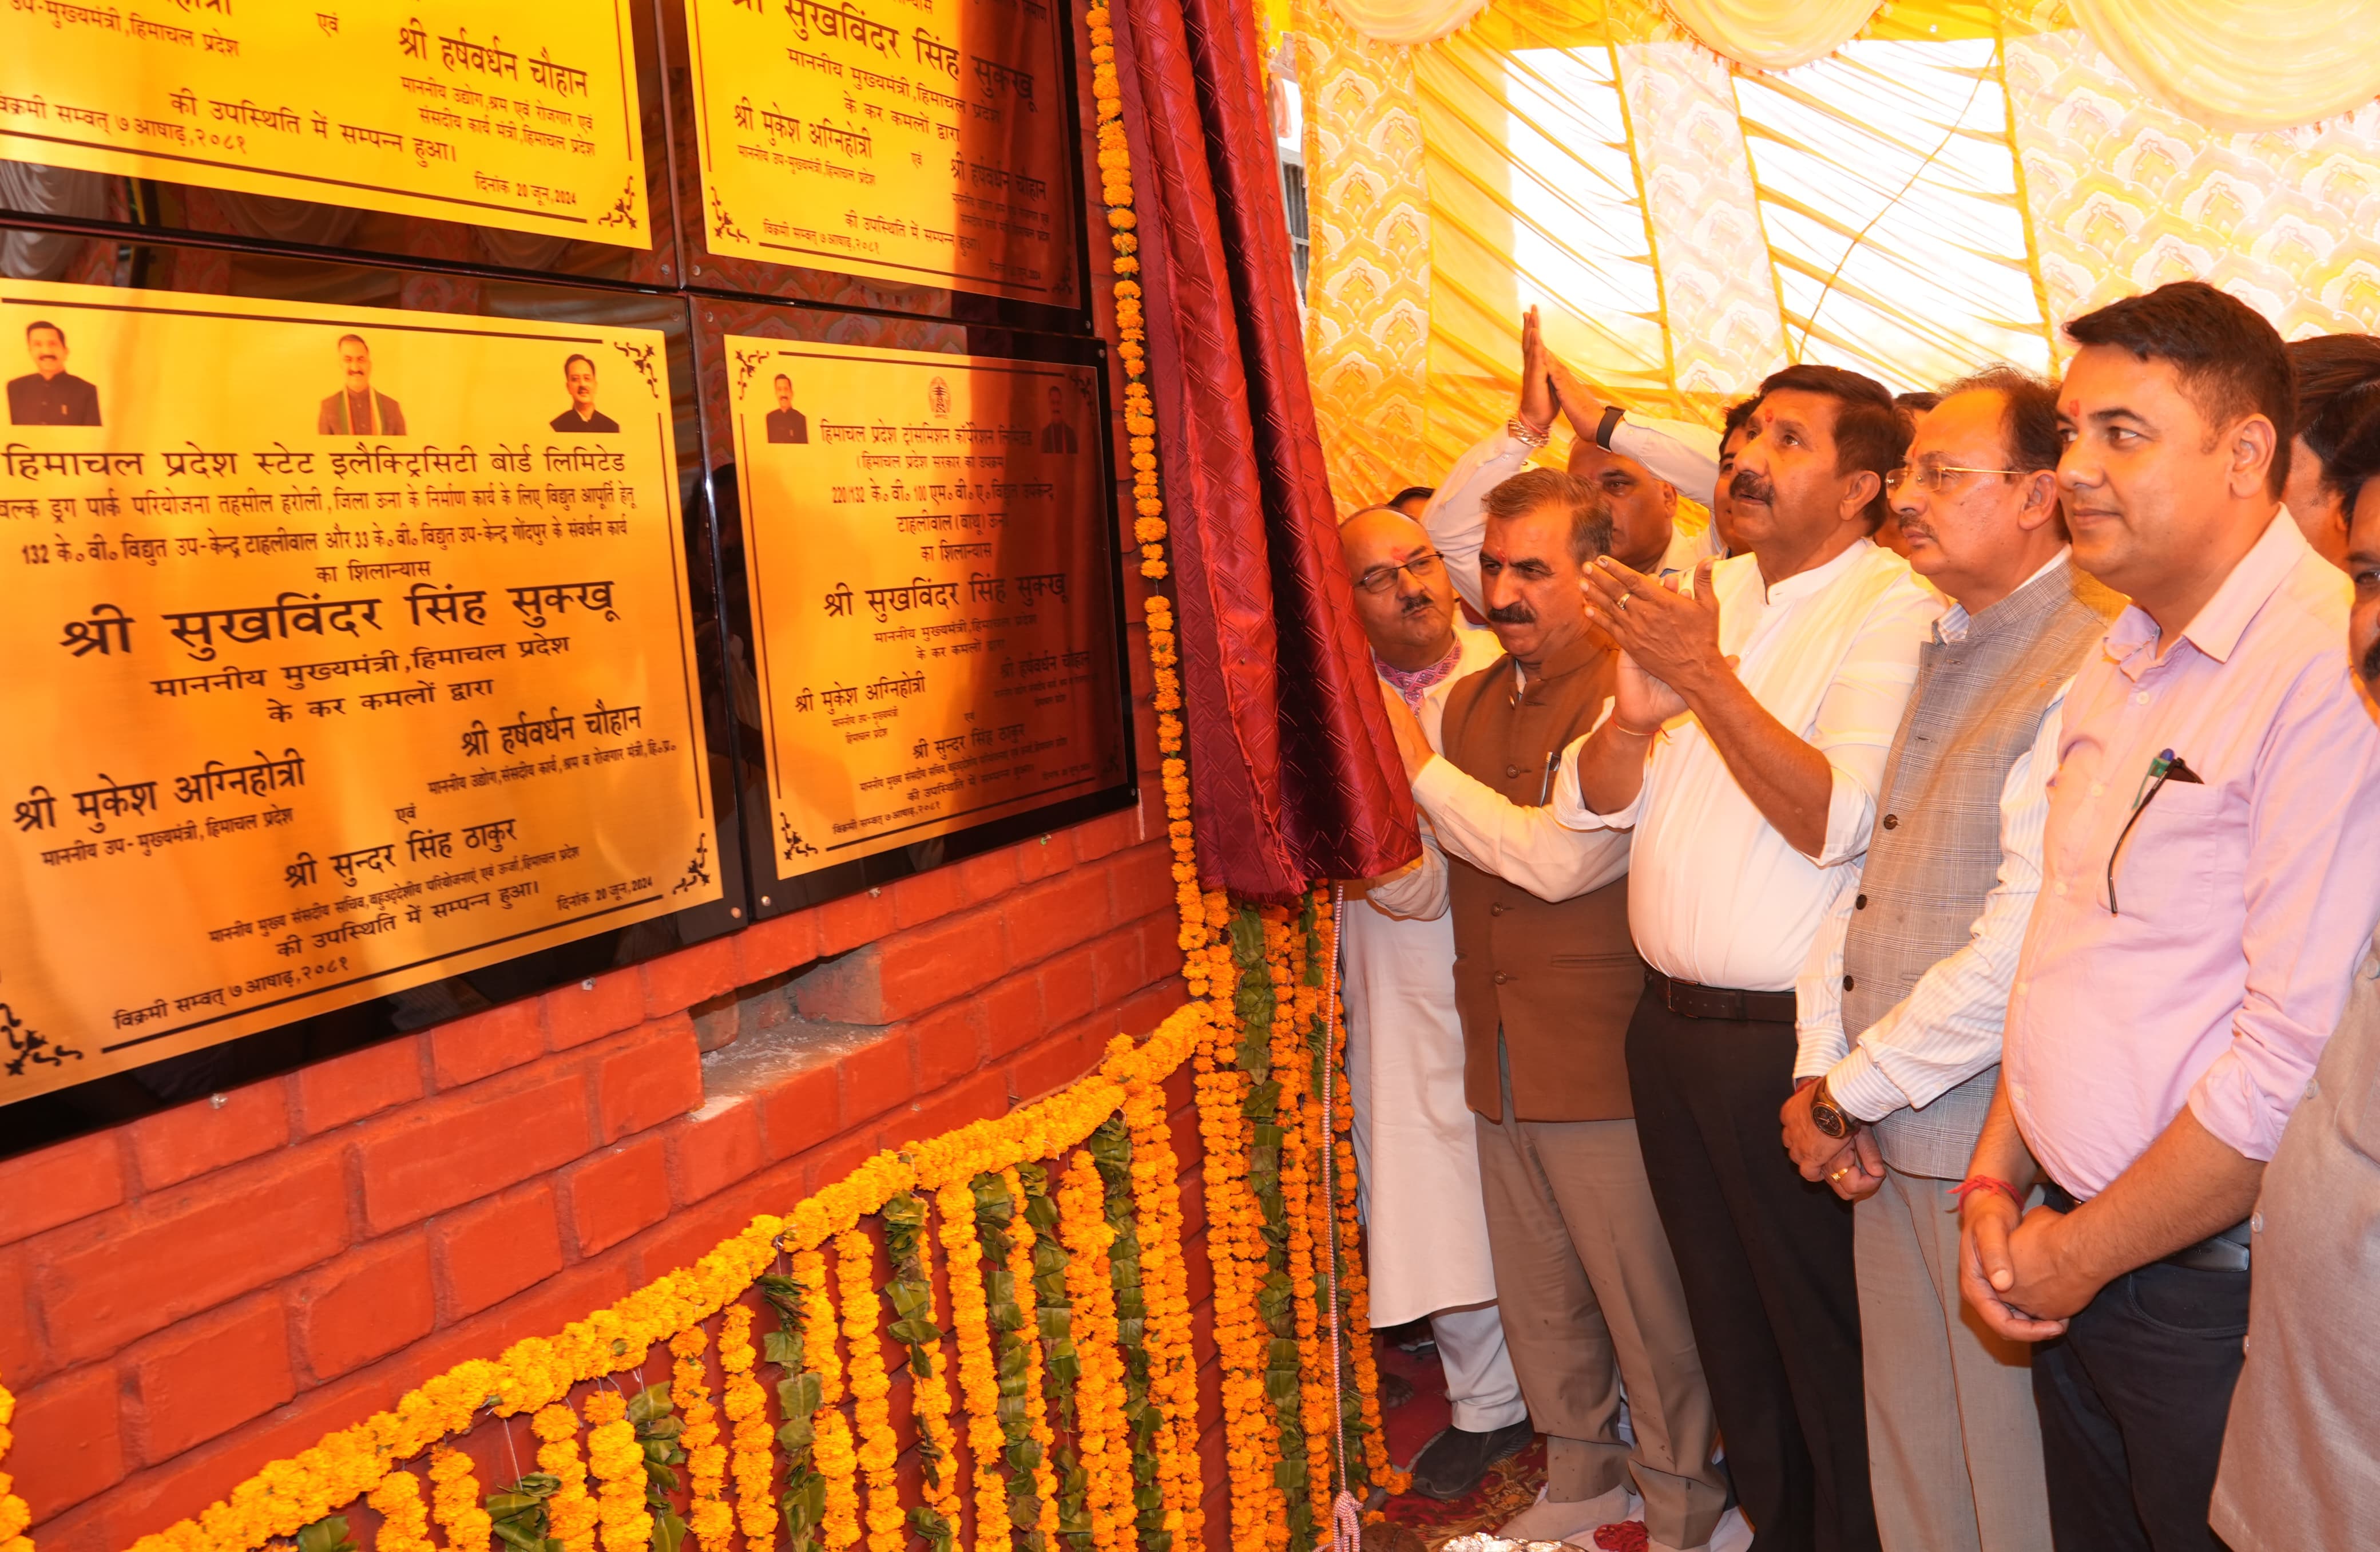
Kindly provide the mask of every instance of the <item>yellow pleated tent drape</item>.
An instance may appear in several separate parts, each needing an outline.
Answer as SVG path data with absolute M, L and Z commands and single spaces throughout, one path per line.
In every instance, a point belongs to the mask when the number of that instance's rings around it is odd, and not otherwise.
M 2203 276 L 2247 299 L 2291 336 L 2380 323 L 2380 104 L 2367 104 L 2298 128 L 2229 130 L 2148 90 L 2058 0 L 1886 0 L 1848 42 L 1796 70 L 1756 71 L 1720 56 L 1652 0 L 1497 0 L 1453 34 L 1419 47 L 1378 43 L 1335 13 L 1335 0 L 1299 0 L 1308 117 L 1308 195 L 1315 236 L 1308 308 L 1317 401 L 1342 508 L 1432 479 L 1510 411 L 1518 374 L 1518 312 L 1536 302 L 1562 356 L 1636 411 L 1714 420 L 1725 403 L 1790 360 L 1828 361 L 1875 373 L 1897 388 L 1925 386 L 1994 359 L 2054 370 L 2066 350 L 2058 325 L 2090 306 L 2183 275 Z
M 2380 0 L 2068 0 L 2078 25 L 2129 80 L 2190 120 L 2225 130 L 2252 130 L 2303 125 L 2355 110 L 2380 96 Z
M 1667 0 L 1670 11 L 1701 41 L 1724 56 L 1761 69 L 1787 69 L 1822 57 L 1855 35 L 1876 8 L 1876 0 Z

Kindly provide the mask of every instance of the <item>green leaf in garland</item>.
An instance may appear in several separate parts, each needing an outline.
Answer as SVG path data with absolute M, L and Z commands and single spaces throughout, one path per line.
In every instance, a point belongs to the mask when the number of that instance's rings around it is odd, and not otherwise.
M 509 1488 L 484 1496 L 483 1508 L 490 1516 L 492 1533 L 515 1552 L 559 1552 L 559 1543 L 547 1536 L 549 1515 L 547 1501 L 561 1486 L 559 1478 L 548 1473 L 535 1473 L 525 1475 Z M 300 1552 L 316 1552 L 307 1547 L 302 1531 L 299 1539 Z M 341 1552 L 334 1546 L 318 1552 Z
M 626 1405 L 626 1420 L 638 1426 L 640 1436 L 644 1425 L 671 1411 L 670 1387 L 667 1382 L 642 1388 Z
M 788 1418 L 800 1417 L 806 1420 L 820 1408 L 822 1400 L 822 1379 L 817 1373 L 803 1372 L 779 1382 L 777 1390 L 783 1414 Z
M 893 1338 L 915 1350 L 930 1349 L 931 1345 L 941 1341 L 943 1334 L 938 1326 L 927 1320 L 906 1318 L 893 1321 L 887 1328 Z M 913 1350 L 912 1361 L 920 1374 L 929 1375 L 932 1374 L 930 1350 L 921 1351 Z
M 811 1471 L 791 1485 L 780 1502 L 788 1533 L 797 1544 L 822 1524 L 826 1485 L 822 1474 Z
M 656 1510 L 652 1515 L 652 1528 L 649 1543 L 651 1552 L 677 1552 L 687 1535 L 688 1528 L 674 1509 Z
M 294 1537 L 298 1552 L 357 1552 L 349 1534 L 349 1522 L 346 1516 L 333 1515 L 311 1522 L 301 1528 Z
M 955 1531 L 947 1519 L 928 1505 L 917 1505 L 910 1508 L 907 1516 L 910 1525 L 938 1552 L 951 1552 L 955 1537 Z

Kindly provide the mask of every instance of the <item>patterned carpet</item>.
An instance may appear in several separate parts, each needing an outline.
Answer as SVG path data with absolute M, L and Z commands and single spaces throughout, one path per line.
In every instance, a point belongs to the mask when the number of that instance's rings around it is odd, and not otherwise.
M 1544 1481 L 1544 1446 L 1539 1438 L 1520 1454 L 1491 1468 L 1482 1485 L 1464 1498 L 1446 1503 L 1413 1493 L 1390 1499 L 1379 1522 L 1366 1526 L 1365 1552 L 1436 1552 L 1451 1538 L 1475 1532 L 1491 1531 L 1533 1503 Z M 1416 1357 L 1383 1341 L 1378 1345 L 1379 1367 L 1384 1382 L 1392 1375 L 1412 1385 L 1413 1397 L 1385 1411 L 1384 1422 L 1391 1459 L 1403 1468 L 1450 1420 L 1442 1370 L 1434 1351 Z
M 1495 1530 L 1535 1502 L 1545 1480 L 1545 1447 L 1541 1435 L 1518 1455 L 1492 1467 L 1478 1488 L 1462 1499 L 1445 1503 L 1413 1493 L 1388 1500 L 1377 1520 L 1366 1520 L 1363 1552 L 1439 1552 L 1453 1537 Z M 1442 1369 L 1433 1350 L 1417 1357 L 1376 1336 L 1378 1368 L 1387 1393 L 1399 1378 L 1411 1387 L 1411 1395 L 1400 1400 L 1384 1394 L 1384 1427 L 1391 1459 L 1405 1467 L 1451 1419 Z M 1640 1520 L 1598 1529 L 1594 1545 L 1604 1552 L 1645 1552 L 1645 1532 Z M 1748 1552 L 1752 1531 L 1738 1509 L 1730 1508 L 1712 1538 L 1709 1552 Z

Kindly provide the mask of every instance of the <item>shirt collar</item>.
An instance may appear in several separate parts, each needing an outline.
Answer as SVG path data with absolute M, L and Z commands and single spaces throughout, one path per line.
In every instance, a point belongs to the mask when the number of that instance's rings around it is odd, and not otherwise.
M 2236 564 L 2211 598 L 2179 634 L 2216 664 L 2227 662 L 2248 626 L 2295 566 L 2311 550 L 2301 532 L 2285 510 L 2277 507 L 2256 544 Z M 2154 650 L 2159 632 L 2155 619 L 2136 605 L 2127 606 L 2107 633 L 2107 642 L 2114 658 L 2127 663 L 2144 648 Z
M 1768 585 L 1755 556 L 1752 573 L 1756 586 L 1766 584 L 1766 603 L 1774 607 L 1815 594 L 1860 564 L 1868 556 L 1877 551 L 1872 540 L 1863 535 L 1828 562 Z
M 1963 605 L 1953 600 L 1945 614 L 1937 620 L 1935 629 L 1937 642 L 1944 643 L 1956 643 L 1965 639 L 1973 619 Z M 2014 597 L 2066 563 L 2071 555 L 2070 545 L 2063 545 L 2055 556 L 2008 594 L 2002 601 Z
M 1375 657 L 1375 666 L 1379 675 L 1417 714 L 1427 691 L 1451 676 L 1460 663 L 1463 655 L 1463 643 L 1459 632 L 1444 656 L 1435 663 L 1415 670 L 1400 669 Z

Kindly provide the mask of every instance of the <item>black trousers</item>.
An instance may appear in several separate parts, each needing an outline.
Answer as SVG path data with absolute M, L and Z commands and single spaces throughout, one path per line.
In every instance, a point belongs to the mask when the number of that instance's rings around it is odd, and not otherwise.
M 1880 1543 L 1870 1489 L 1852 1208 L 1826 1185 L 1803 1181 L 1780 1143 L 1779 1110 L 1793 1091 L 1794 1029 L 1784 1023 L 1687 1019 L 1672 1014 L 1652 986 L 1632 1018 L 1626 1051 L 1638 1131 L 1655 1201 L 1675 1256 L 1738 1498 L 1755 1533 L 1755 1552 L 1878 1552 Z
M 2153 1264 L 2116 1278 L 2071 1319 L 2064 1336 L 2035 1347 L 2032 1382 L 2040 1416 L 2053 1538 L 2059 1552 L 2208 1552 L 2222 1546 L 2207 1523 L 2232 1392 L 2243 1362 L 2252 1276 L 2248 1272 L 2205 1271 Z

